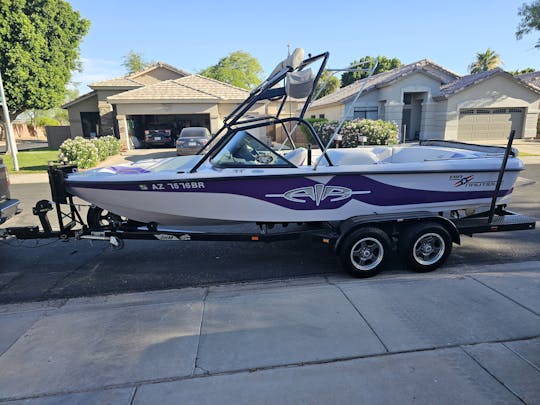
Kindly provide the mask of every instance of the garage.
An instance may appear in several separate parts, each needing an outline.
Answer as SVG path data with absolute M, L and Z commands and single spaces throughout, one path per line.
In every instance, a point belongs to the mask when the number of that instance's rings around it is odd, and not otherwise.
M 169 130 L 175 140 L 183 128 L 188 127 L 205 127 L 210 129 L 210 114 L 147 114 L 145 115 L 127 115 L 126 120 L 128 128 L 129 137 L 136 137 L 142 146 L 145 135 L 145 131 L 152 130 Z
M 523 128 L 525 108 L 477 108 L 475 109 L 461 109 L 459 113 L 458 135 L 458 139 L 463 141 L 486 140 L 506 140 L 511 130 L 516 130 L 515 138 L 521 138 L 523 133 Z

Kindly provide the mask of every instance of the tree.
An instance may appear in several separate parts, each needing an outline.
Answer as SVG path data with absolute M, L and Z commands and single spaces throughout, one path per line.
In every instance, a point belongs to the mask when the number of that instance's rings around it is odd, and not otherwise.
M 58 106 L 48 110 L 28 109 L 17 118 L 20 120 L 24 120 L 26 124 L 35 127 L 49 125 L 49 126 L 62 125 L 69 125 L 69 120 L 68 111 Z M 65 90 L 66 95 L 62 103 L 66 103 L 73 100 L 79 96 L 79 91 L 77 87 L 81 82 L 70 82 Z
M 201 75 L 207 77 L 227 83 L 245 89 L 251 89 L 255 87 L 260 83 L 263 70 L 258 60 L 247 52 L 241 51 L 236 51 L 231 53 L 227 56 L 219 60 L 217 64 L 209 67 L 200 72 Z
M 354 66 L 361 63 L 360 68 L 367 68 L 369 69 L 373 67 L 374 60 L 377 60 L 378 64 L 373 74 L 374 75 L 400 67 L 402 65 L 401 61 L 397 58 L 388 58 L 388 57 L 379 55 L 375 58 L 370 56 L 366 56 L 361 58 L 357 61 L 351 62 L 350 66 Z M 344 87 L 356 81 L 367 77 L 369 72 L 365 71 L 360 71 L 358 72 L 345 72 L 341 77 L 341 87 Z
M 527 67 L 527 68 L 515 70 L 516 71 L 509 71 L 507 72 L 513 75 L 516 76 L 527 73 L 531 73 L 536 71 L 536 69 L 529 67 Z
M 502 65 L 503 63 L 499 55 L 492 49 L 488 48 L 485 52 L 477 52 L 475 61 L 469 65 L 468 69 L 471 74 L 475 74 L 496 68 Z
M 141 71 L 145 69 L 154 63 L 153 61 L 144 61 L 142 53 L 138 53 L 132 50 L 130 50 L 123 58 L 122 66 L 124 66 L 129 74 Z
M 333 93 L 339 88 L 340 84 L 340 80 L 336 77 L 331 75 L 328 71 L 324 71 L 320 78 L 316 88 L 314 94 L 317 95 L 317 99 L 321 98 L 325 96 Z
M 515 34 L 517 39 L 520 40 L 524 35 L 529 33 L 533 31 L 540 31 L 540 0 L 535 0 L 529 4 L 523 3 L 519 10 L 518 14 L 521 18 Z M 535 45 L 535 48 L 540 48 L 540 38 Z
M 79 44 L 88 31 L 90 22 L 82 17 L 65 0 L 42 0 L 38 1 L 22 0 L 0 0 L 0 62 L 10 117 L 14 118 L 25 110 L 32 109 L 44 110 L 59 106 L 64 100 L 67 86 L 73 70 L 80 69 L 79 54 Z

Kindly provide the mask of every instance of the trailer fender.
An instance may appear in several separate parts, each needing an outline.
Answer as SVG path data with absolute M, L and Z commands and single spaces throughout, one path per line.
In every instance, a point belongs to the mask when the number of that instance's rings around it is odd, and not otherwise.
M 334 245 L 334 250 L 338 252 L 343 241 L 350 233 L 367 226 L 372 226 L 381 229 L 390 235 L 393 229 L 397 228 L 398 232 L 408 224 L 412 222 L 429 221 L 437 222 L 445 227 L 451 235 L 453 243 L 460 244 L 460 234 L 455 224 L 449 219 L 430 212 L 410 212 L 412 213 L 375 215 L 353 217 L 344 221 L 339 224 L 339 235 Z

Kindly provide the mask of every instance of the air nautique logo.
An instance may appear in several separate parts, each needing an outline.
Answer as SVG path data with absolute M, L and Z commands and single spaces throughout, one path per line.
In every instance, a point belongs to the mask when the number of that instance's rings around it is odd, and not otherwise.
M 351 198 L 352 195 L 365 194 L 371 193 L 371 191 L 354 191 L 346 187 L 338 186 L 331 186 L 320 184 L 315 184 L 317 185 L 292 189 L 282 194 L 266 194 L 265 197 L 276 198 L 283 198 L 291 202 L 306 203 L 310 200 L 315 202 L 316 206 L 319 206 L 321 202 L 329 198 L 331 202 L 335 202 Z
M 455 187 L 458 187 L 464 185 L 468 183 L 474 179 L 474 175 L 468 175 L 470 176 L 463 177 L 459 179 L 459 180 L 455 182 Z

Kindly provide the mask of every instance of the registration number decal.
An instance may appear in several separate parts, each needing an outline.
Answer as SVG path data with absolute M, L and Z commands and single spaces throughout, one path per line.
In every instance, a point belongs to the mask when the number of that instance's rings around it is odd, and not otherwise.
M 167 182 L 165 183 L 151 183 L 151 190 L 155 191 L 155 190 L 159 191 L 184 190 L 205 189 L 205 182 Z M 143 190 L 145 188 L 139 187 Z

